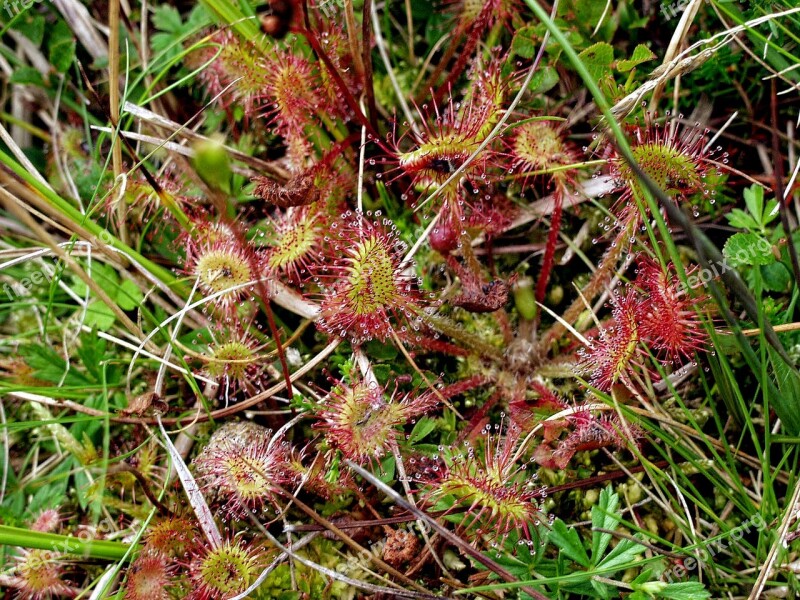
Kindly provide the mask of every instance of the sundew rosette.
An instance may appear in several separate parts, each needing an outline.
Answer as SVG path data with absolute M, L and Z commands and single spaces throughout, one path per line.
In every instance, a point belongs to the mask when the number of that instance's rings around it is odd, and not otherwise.
M 390 220 L 372 221 L 360 214 L 348 211 L 342 214 L 342 220 L 331 224 L 331 244 L 325 249 L 330 260 L 318 270 L 315 278 L 322 286 L 322 302 L 318 327 L 325 332 L 360 344 L 374 339 L 382 341 L 397 336 L 406 337 L 413 331 L 418 330 L 422 307 L 425 297 L 419 290 L 418 279 L 412 270 L 412 264 L 402 259 L 407 245 L 400 240 L 396 226 Z

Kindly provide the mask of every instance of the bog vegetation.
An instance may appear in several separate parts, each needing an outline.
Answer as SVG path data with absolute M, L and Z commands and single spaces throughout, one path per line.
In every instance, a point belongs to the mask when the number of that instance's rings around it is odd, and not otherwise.
M 798 118 L 800 11 L 794 1 L 468 0 L 203 0 L 198 3 L 44 1 L 4 5 L 0 57 L 4 93 L 0 99 L 0 582 L 5 598 L 233 599 L 478 598 L 792 598 L 797 594 L 800 409 L 798 298 Z

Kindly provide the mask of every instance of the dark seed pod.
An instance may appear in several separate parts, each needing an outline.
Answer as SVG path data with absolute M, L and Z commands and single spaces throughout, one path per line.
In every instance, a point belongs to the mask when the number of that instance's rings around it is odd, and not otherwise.
M 262 29 L 266 34 L 277 39 L 283 38 L 289 32 L 294 14 L 294 7 L 292 2 L 288 0 L 273 0 L 269 3 L 271 12 L 262 16 L 260 20 Z

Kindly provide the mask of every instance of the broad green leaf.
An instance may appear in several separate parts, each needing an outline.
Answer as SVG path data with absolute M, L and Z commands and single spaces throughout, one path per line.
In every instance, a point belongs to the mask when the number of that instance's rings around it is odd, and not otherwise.
M 395 477 L 396 467 L 396 463 L 394 455 L 389 454 L 381 460 L 379 469 L 376 475 L 378 479 L 387 484 L 393 481 Z
M 541 40 L 536 34 L 535 27 L 531 26 L 527 26 L 518 30 L 515 34 L 511 44 L 511 54 L 524 58 L 529 59 L 533 58 L 537 52 L 538 46 Z
M 376 340 L 371 340 L 365 344 L 364 349 L 365 353 L 373 360 L 378 361 L 390 361 L 395 359 L 398 355 L 398 350 L 393 344 L 386 344 Z
M 590 34 L 599 22 L 606 8 L 605 3 L 597 0 L 568 0 L 561 3 L 559 7 L 559 16 L 570 20 L 574 27 L 578 27 Z M 614 31 L 615 19 L 605 19 L 601 27 L 602 33 L 599 34 L 602 39 L 610 39 Z
M 143 294 L 137 285 L 131 280 L 124 280 L 121 284 L 118 289 L 116 297 L 117 302 L 122 309 L 126 311 L 133 310 L 139 306 L 143 298 Z
M 760 269 L 765 289 L 768 291 L 781 292 L 787 289 L 792 280 L 791 274 L 788 268 L 781 262 L 777 262 L 761 266 Z
M 13 84 L 24 85 L 33 85 L 43 87 L 45 87 L 45 82 L 40 72 L 36 69 L 32 67 L 20 67 L 15 69 L 14 69 L 8 81 Z
M 195 31 L 209 24 L 209 14 L 205 7 L 199 3 L 194 6 L 194 7 L 189 14 L 184 27 L 184 31 Z
M 222 137 L 215 136 L 210 139 L 195 144 L 194 148 L 195 152 L 192 163 L 200 178 L 213 189 L 224 192 L 227 196 L 232 193 L 231 182 L 232 173 L 229 154 L 224 147 Z
M 559 548 L 562 554 L 585 568 L 590 566 L 590 561 L 579 535 L 577 531 L 573 528 L 568 528 L 561 519 L 557 519 L 553 524 L 551 531 L 549 533 L 548 538 L 553 544 Z
M 755 219 L 758 223 L 762 223 L 764 203 L 764 191 L 762 187 L 755 184 L 744 190 L 744 198 L 746 206 L 749 212 Z
M 599 80 L 606 74 L 610 72 L 614 59 L 612 46 L 604 42 L 598 42 L 581 52 L 579 56 L 592 76 Z
M 40 46 L 43 40 L 45 31 L 45 17 L 41 15 L 32 16 L 29 12 L 14 25 L 14 29 L 20 32 L 32 42 L 35 46 Z
M 90 269 L 88 265 L 84 267 L 92 280 L 104 291 L 112 298 L 116 298 L 119 287 L 119 277 L 116 271 L 109 266 L 97 261 L 92 261 Z M 85 296 L 87 288 L 83 281 L 75 277 L 72 286 L 74 292 L 80 296 Z
M 762 225 L 766 226 L 767 225 L 774 220 L 779 217 L 778 202 L 774 199 L 767 201 L 764 211 L 764 214 L 762 220 Z
M 771 245 L 768 240 L 759 234 L 753 233 L 736 233 L 728 239 L 723 248 L 723 254 L 730 265 L 735 267 L 746 265 L 765 265 L 774 262 L 775 258 L 771 251 Z
M 429 435 L 436 427 L 436 420 L 429 417 L 422 417 L 416 423 L 409 437 L 409 442 L 413 444 L 420 441 Z
M 90 327 L 95 327 L 101 331 L 106 331 L 112 327 L 116 318 L 112 310 L 102 301 L 97 300 L 92 302 L 87 306 L 84 324 Z
M 80 345 L 75 349 L 79 359 L 89 375 L 97 382 L 101 381 L 100 364 L 105 355 L 106 345 L 106 341 L 92 333 L 82 333 L 80 337 Z
M 150 43 L 154 56 L 163 55 L 163 59 L 170 59 L 177 55 L 180 51 L 180 48 L 172 45 L 175 40 L 175 36 L 171 33 L 159 32 L 150 36 Z
M 373 366 L 373 371 L 379 383 L 383 385 L 388 384 L 390 378 L 393 371 L 391 366 L 388 364 L 377 364 Z
M 75 52 L 76 44 L 74 36 L 69 26 L 63 20 L 59 20 L 51 30 L 48 44 L 49 56 L 49 60 L 58 73 L 65 73 L 70 67 L 75 57 Z
M 555 68 L 550 66 L 545 66 L 538 69 L 531 79 L 529 86 L 529 90 L 533 93 L 543 94 L 553 88 L 559 82 L 559 77 Z
M 624 59 L 617 62 L 617 69 L 621 72 L 627 72 L 638 66 L 638 65 L 655 59 L 656 55 L 644 44 L 637 45 L 632 54 L 630 59 Z

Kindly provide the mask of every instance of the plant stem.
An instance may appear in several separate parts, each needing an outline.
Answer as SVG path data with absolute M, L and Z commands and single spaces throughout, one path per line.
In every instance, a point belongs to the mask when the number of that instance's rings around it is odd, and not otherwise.
M 70 536 L 35 531 L 0 524 L 0 545 L 4 545 L 49 550 L 61 553 L 78 555 L 87 558 L 111 560 L 122 560 L 130 549 L 129 545 L 117 542 L 98 540 L 84 540 Z

